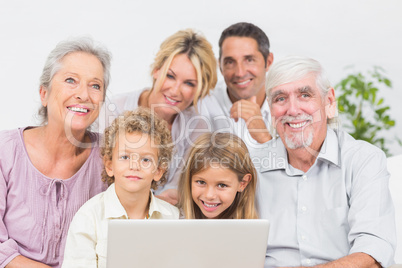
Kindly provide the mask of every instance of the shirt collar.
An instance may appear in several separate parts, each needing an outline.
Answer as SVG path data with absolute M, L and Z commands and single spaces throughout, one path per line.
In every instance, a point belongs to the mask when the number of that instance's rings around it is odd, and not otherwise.
M 327 134 L 319 154 L 317 158 L 331 163 L 338 166 L 340 165 L 340 153 L 339 142 L 337 133 L 333 129 L 329 128 L 327 128 Z
M 106 218 L 124 218 L 128 219 L 128 216 L 124 208 L 121 204 L 117 196 L 114 183 L 107 187 L 109 188 L 105 191 L 104 196 L 105 217 Z
M 280 169 L 289 169 L 289 165 L 286 148 L 282 142 L 282 139 L 279 137 L 266 143 L 265 147 L 261 149 L 257 156 L 259 157 L 260 165 L 260 171 L 263 172 Z M 340 166 L 340 158 L 338 136 L 333 129 L 327 128 L 327 134 L 323 144 L 319 153 L 317 159 L 329 162 L 335 165 Z
M 172 210 L 167 209 L 165 205 L 164 207 L 163 204 L 164 201 L 157 198 L 153 195 L 152 190 L 150 194 L 151 196 L 151 200 L 149 208 L 149 217 L 152 218 L 153 213 L 156 212 L 157 212 L 163 215 L 173 215 L 171 211 Z
M 128 216 L 124 208 L 121 204 L 117 196 L 114 183 L 109 186 L 109 187 L 105 192 L 104 198 L 105 208 L 105 218 L 123 218 L 128 219 Z M 163 201 L 158 199 L 153 194 L 151 190 L 150 192 L 151 200 L 149 208 L 149 217 L 152 218 L 152 216 L 155 212 L 159 213 L 163 215 L 172 215 L 172 212 L 163 205 Z

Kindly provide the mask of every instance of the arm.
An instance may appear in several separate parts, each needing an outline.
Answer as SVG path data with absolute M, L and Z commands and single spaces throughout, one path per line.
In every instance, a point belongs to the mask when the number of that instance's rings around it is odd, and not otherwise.
M 13 267 L 8 265 L 15 261 L 15 260 L 20 254 L 18 250 L 18 246 L 16 242 L 10 237 L 8 232 L 7 227 L 4 221 L 4 216 L 6 212 L 7 208 L 8 190 L 4 175 L 3 174 L 3 170 L 1 166 L 1 160 L 0 163 L 0 265 L 7 265 L 7 267 Z
M 260 106 L 256 102 L 256 98 L 255 96 L 248 100 L 240 100 L 234 103 L 230 111 L 231 117 L 237 122 L 240 117 L 245 120 L 249 132 L 253 139 L 260 143 L 264 143 L 272 139 L 270 134 L 263 119 Z
M 50 266 L 32 260 L 21 255 L 19 255 L 16 257 L 10 262 L 4 267 L 6 268 L 50 268 Z
M 334 261 L 314 266 L 312 267 L 321 268 L 381 268 L 381 265 L 373 259 L 370 255 L 363 253 L 354 253 Z M 298 268 L 302 268 L 304 267 L 300 267 Z

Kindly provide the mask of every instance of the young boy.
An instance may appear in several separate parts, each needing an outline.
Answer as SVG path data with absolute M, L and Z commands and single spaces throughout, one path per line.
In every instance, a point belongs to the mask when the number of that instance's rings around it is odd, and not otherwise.
M 106 267 L 107 236 L 109 219 L 179 219 L 179 210 L 166 202 L 155 197 L 152 193 L 151 188 L 155 189 L 166 181 L 165 174 L 172 155 L 172 146 L 170 132 L 165 121 L 153 114 L 147 109 L 139 108 L 133 112 L 130 111 L 115 119 L 111 126 L 105 130 L 104 145 L 101 152 L 105 167 L 101 178 L 111 186 L 104 192 L 99 194 L 88 201 L 78 210 L 71 223 L 67 238 L 63 267 Z

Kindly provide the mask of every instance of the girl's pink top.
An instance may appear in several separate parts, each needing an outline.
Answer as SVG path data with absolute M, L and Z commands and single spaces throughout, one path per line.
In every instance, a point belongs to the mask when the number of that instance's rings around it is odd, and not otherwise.
M 75 213 L 87 200 L 106 189 L 106 185 L 101 180 L 102 162 L 99 150 L 99 134 L 89 133 L 93 144 L 90 155 L 78 172 L 69 179 L 49 178 L 38 171 L 31 162 L 27 153 L 23 139 L 24 128 L 0 132 L 0 268 L 4 267 L 16 256 L 21 255 L 53 267 L 60 267 L 62 263 L 66 237 L 70 223 Z

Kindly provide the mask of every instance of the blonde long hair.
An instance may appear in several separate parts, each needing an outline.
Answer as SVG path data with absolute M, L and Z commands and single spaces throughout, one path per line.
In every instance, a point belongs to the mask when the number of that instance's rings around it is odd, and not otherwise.
M 186 219 L 201 219 L 205 217 L 199 208 L 192 199 L 191 186 L 192 176 L 208 168 L 217 162 L 211 162 L 218 160 L 221 167 L 228 168 L 238 176 L 240 182 L 246 174 L 250 174 L 251 178 L 244 191 L 237 193 L 232 205 L 219 215 L 219 218 L 226 219 L 253 219 L 258 218 L 255 206 L 256 180 L 257 180 L 256 172 L 247 148 L 243 141 L 238 136 L 228 133 L 205 133 L 198 138 L 190 152 L 179 182 L 178 190 L 180 195 L 179 206 L 183 211 Z
M 170 36 L 160 45 L 160 49 L 157 54 L 151 67 L 151 77 L 157 70 L 161 70 L 160 77 L 165 78 L 174 57 L 181 54 L 186 54 L 196 70 L 198 83 L 197 90 L 193 100 L 193 104 L 196 109 L 198 100 L 206 96 L 210 90 L 214 88 L 217 82 L 217 63 L 212 48 L 212 46 L 205 37 L 191 29 L 187 29 L 185 30 L 181 30 Z M 159 91 L 161 88 L 165 79 L 159 79 L 160 82 L 156 84 L 156 80 L 154 77 L 151 91 L 155 90 Z

